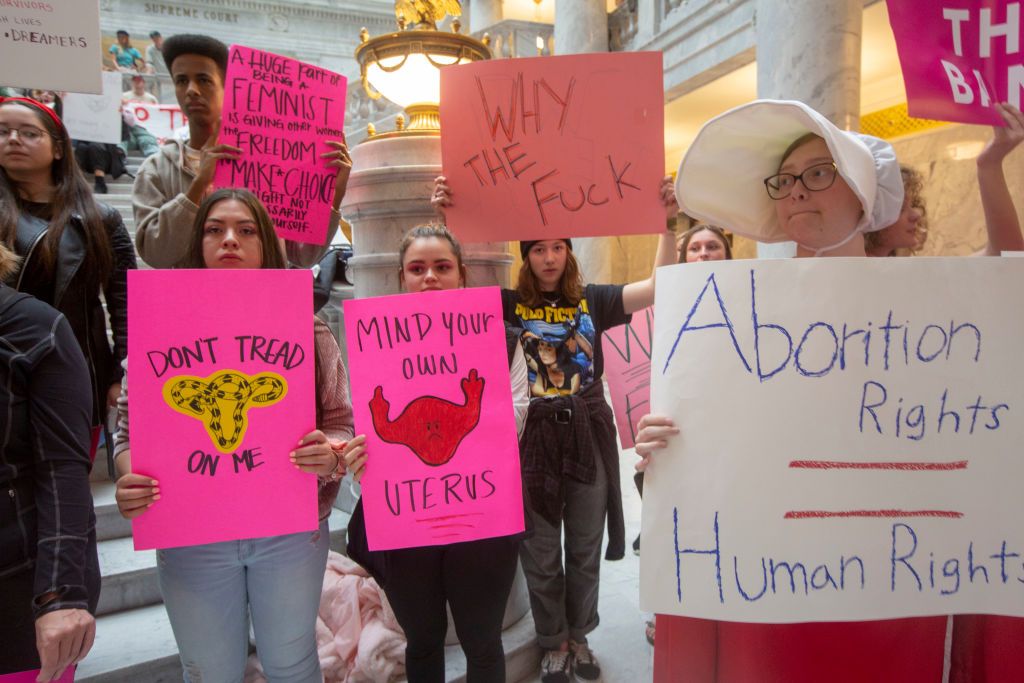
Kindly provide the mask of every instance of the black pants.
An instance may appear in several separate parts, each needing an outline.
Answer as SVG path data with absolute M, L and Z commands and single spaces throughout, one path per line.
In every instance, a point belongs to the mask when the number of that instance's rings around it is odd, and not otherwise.
M 0 579 L 0 674 L 5 674 L 38 669 L 40 665 L 35 638 L 35 624 L 31 607 L 33 592 L 34 570 L 29 569 L 11 576 Z
M 407 637 L 406 666 L 409 683 L 442 683 L 445 679 L 444 642 L 447 629 L 446 602 L 450 605 L 457 633 L 467 660 L 467 683 L 505 683 L 505 666 L 501 632 L 502 621 L 516 570 L 519 542 L 517 538 L 504 537 L 449 545 L 388 551 L 387 574 L 383 587 L 397 619 Z

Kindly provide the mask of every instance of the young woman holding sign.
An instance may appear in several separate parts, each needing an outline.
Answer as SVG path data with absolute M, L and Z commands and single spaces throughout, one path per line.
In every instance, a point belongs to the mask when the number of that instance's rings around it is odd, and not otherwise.
M 895 223 L 903 205 L 903 183 L 892 146 L 877 138 L 839 130 L 824 117 L 800 102 L 762 101 L 739 107 L 705 124 L 680 167 L 679 183 L 684 211 L 701 219 L 730 227 L 735 232 L 760 241 L 796 240 L 799 256 L 865 256 L 865 234 Z M 655 654 L 655 682 L 683 680 L 700 682 L 749 680 L 786 682 L 896 680 L 921 683 L 942 680 L 946 617 L 835 623 L 749 624 L 674 617 L 659 620 Z M 647 414 L 641 421 L 635 444 L 642 472 L 655 451 L 665 448 L 680 432 L 668 417 Z M 724 150 L 745 150 L 741 158 Z
M 504 614 L 515 573 L 520 536 L 500 537 L 446 545 L 371 552 L 367 548 L 362 504 L 360 500 L 349 526 L 349 555 L 372 572 L 384 590 L 407 639 L 406 674 L 410 683 L 442 683 L 445 679 L 444 649 L 447 626 L 446 604 L 450 606 L 456 631 L 467 660 L 468 683 L 502 683 L 505 679 L 505 664 L 501 633 Z M 459 242 L 442 226 L 425 225 L 411 229 L 401 241 L 399 278 L 403 290 L 410 293 L 461 288 L 466 285 L 466 271 Z M 513 399 L 517 428 L 521 432 L 529 400 L 526 361 L 513 333 L 508 344 Z M 367 466 L 366 436 L 361 434 L 346 444 L 343 452 L 345 464 L 359 482 Z
M 629 322 L 632 313 L 654 304 L 654 272 L 648 279 L 624 285 L 585 285 L 569 238 L 520 242 L 523 261 L 516 289 L 502 292 L 506 322 L 524 330 L 520 339 L 530 363 L 531 403 L 521 444 L 524 486 L 529 494 L 528 514 L 535 533 L 522 543 L 521 559 L 530 592 L 531 606 L 539 642 L 545 653 L 542 663 L 543 683 L 565 683 L 573 677 L 588 681 L 600 679 L 600 667 L 585 638 L 598 625 L 598 592 L 602 542 L 606 517 L 610 541 L 604 557 L 613 560 L 624 557 L 625 540 L 614 416 L 603 395 L 601 335 L 605 329 Z M 675 263 L 675 240 L 658 225 L 651 228 L 661 233 L 655 267 Z M 437 178 L 432 202 L 439 213 L 452 204 L 452 193 L 444 177 Z M 671 180 L 666 176 L 658 190 L 670 219 L 678 212 Z M 563 563 L 562 525 L 565 531 Z
M 157 555 L 160 585 L 187 681 L 241 681 L 248 653 L 249 616 L 250 612 L 260 661 L 269 681 L 322 682 L 315 638 L 315 626 L 329 542 L 327 521 L 344 469 L 341 457 L 331 444 L 352 438 L 352 413 L 346 390 L 347 378 L 338 346 L 327 325 L 314 318 L 317 429 L 301 437 L 290 457 L 297 469 L 318 475 L 318 499 L 321 524 L 318 531 L 159 550 Z M 284 253 L 265 208 L 253 194 L 241 189 L 221 189 L 208 196 L 199 207 L 186 260 L 192 268 L 285 268 Z M 118 473 L 116 499 L 122 515 L 132 520 L 160 502 L 159 481 L 131 470 L 127 385 L 118 402 L 118 434 L 114 451 Z
M 118 211 L 96 202 L 76 163 L 70 138 L 59 116 L 46 105 L 28 98 L 8 98 L 0 100 L 0 240 L 23 259 L 20 269 L 10 280 L 17 289 L 53 306 L 66 316 L 90 367 L 93 438 L 94 449 L 109 406 L 113 406 L 120 392 L 121 364 L 127 353 L 127 271 L 136 267 L 134 249 Z M 113 334 L 113 348 L 107 338 L 108 320 Z M 106 304 L 106 313 L 100 301 L 101 293 Z

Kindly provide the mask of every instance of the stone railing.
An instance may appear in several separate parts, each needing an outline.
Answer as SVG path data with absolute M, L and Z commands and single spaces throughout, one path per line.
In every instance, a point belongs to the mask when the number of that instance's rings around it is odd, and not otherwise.
M 553 25 L 549 24 L 518 20 L 505 20 L 472 35 L 481 40 L 485 34 L 489 36 L 492 58 L 497 59 L 538 56 L 538 54 L 549 55 L 554 53 Z M 543 44 L 543 48 L 538 52 L 537 40 L 539 36 Z
M 612 11 L 608 16 L 609 51 L 631 51 L 632 43 L 638 32 L 638 19 L 637 0 L 625 0 Z

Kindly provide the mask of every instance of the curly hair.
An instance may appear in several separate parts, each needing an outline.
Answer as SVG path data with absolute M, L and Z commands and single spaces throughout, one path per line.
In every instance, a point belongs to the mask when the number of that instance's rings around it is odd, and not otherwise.
M 916 253 L 922 249 L 927 239 L 928 231 L 927 209 L 924 197 L 924 183 L 923 176 L 917 171 L 909 166 L 901 164 L 900 169 L 904 186 L 905 202 L 921 214 L 916 224 L 916 245 L 910 250 L 910 254 Z M 865 245 L 869 250 L 880 246 L 880 237 L 883 230 L 865 233 Z M 902 254 L 906 255 L 906 250 L 897 250 Z
M 220 41 L 209 36 L 197 34 L 177 34 L 166 39 L 163 44 L 162 53 L 168 70 L 172 70 L 174 60 L 178 57 L 185 54 L 193 54 L 209 58 L 217 64 L 222 82 L 225 78 L 228 64 L 228 47 Z

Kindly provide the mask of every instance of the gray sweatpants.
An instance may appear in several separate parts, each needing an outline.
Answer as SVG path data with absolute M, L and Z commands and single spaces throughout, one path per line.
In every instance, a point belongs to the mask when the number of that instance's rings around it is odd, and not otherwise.
M 598 462 L 596 481 L 592 484 L 586 484 L 570 479 L 565 480 L 565 502 L 563 512 L 564 540 L 564 567 L 562 529 L 553 525 L 533 510 L 528 511 L 534 530 L 534 535 L 522 542 L 520 556 L 529 591 L 532 612 L 539 643 L 543 649 L 557 649 L 566 639 L 584 643 L 587 635 L 599 624 L 598 607 L 599 578 L 607 502 L 607 478 L 602 465 Z

